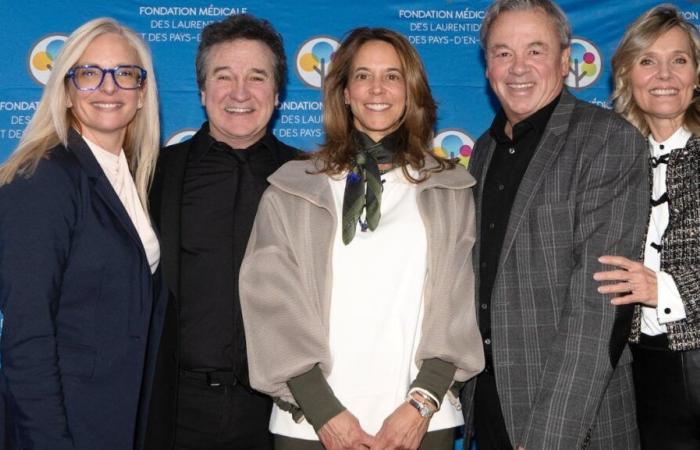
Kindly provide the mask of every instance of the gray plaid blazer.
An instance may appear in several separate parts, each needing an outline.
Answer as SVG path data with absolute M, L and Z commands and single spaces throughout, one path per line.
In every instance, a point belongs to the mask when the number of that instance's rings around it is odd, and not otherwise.
M 603 254 L 622 255 L 635 260 L 640 253 L 640 244 L 648 218 L 647 144 L 635 128 L 612 112 L 580 101 L 564 90 L 521 182 L 511 211 L 491 300 L 494 369 L 505 423 L 513 445 L 522 445 L 528 450 L 576 449 L 589 448 L 610 450 L 639 448 L 629 350 L 625 343 L 630 330 L 633 307 L 616 308 L 609 304 L 609 297 L 598 293 L 593 273 L 604 268 L 596 259 Z M 496 144 L 487 131 L 477 142 L 468 168 L 479 182 L 476 189 L 477 227 L 480 231 L 482 186 Z M 470 403 L 464 407 L 467 424 L 471 423 L 471 407 Z M 479 242 L 478 238 L 473 263 L 479 268 Z

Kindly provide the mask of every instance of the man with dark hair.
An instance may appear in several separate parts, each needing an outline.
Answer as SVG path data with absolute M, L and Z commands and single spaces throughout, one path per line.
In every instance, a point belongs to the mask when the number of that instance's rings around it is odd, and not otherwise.
M 487 10 L 480 33 L 487 65 L 486 76 L 501 106 L 489 130 L 477 140 L 469 169 L 476 179 L 477 231 L 474 260 L 477 279 L 478 313 L 486 359 L 485 371 L 476 378 L 474 404 L 465 404 L 466 424 L 473 423 L 479 449 L 636 449 L 639 445 L 636 425 L 629 350 L 626 345 L 631 323 L 631 308 L 611 306 L 607 297 L 599 293 L 592 274 L 602 269 L 597 257 L 609 254 L 639 255 L 647 213 L 648 195 L 645 140 L 630 124 L 612 112 L 575 99 L 563 86 L 569 70 L 571 31 L 564 13 L 550 0 L 496 0 Z
M 210 24 L 203 29 L 196 59 L 197 82 L 208 119 L 191 139 L 161 150 L 151 194 L 151 214 L 161 233 L 163 274 L 171 294 L 171 303 L 160 351 L 159 365 L 150 412 L 147 449 L 272 449 L 268 426 L 272 401 L 249 387 L 245 339 L 238 294 L 238 274 L 260 198 L 267 185 L 267 177 L 283 164 L 297 155 L 298 151 L 278 141 L 267 127 L 285 84 L 286 60 L 281 37 L 267 21 L 243 14 Z

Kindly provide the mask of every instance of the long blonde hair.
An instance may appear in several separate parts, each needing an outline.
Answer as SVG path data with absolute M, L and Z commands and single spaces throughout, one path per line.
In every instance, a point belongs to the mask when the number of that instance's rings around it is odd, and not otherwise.
M 4 164 L 0 168 L 0 186 L 10 183 L 16 176 L 31 177 L 42 158 L 47 156 L 51 148 L 61 144 L 67 147 L 68 131 L 75 121 L 68 105 L 68 88 L 65 74 L 74 66 L 90 43 L 97 37 L 106 33 L 114 33 L 122 36 L 137 53 L 140 64 L 148 73 L 143 89 L 145 94 L 143 105 L 127 128 L 126 136 L 123 145 L 140 199 L 145 208 L 147 204 L 147 193 L 152 179 L 159 150 L 160 131 L 157 87 L 150 52 L 139 34 L 110 18 L 98 18 L 85 23 L 73 32 L 65 42 L 56 59 L 36 112 L 29 123 L 17 148 Z
M 650 130 L 642 112 L 632 94 L 631 71 L 639 56 L 648 48 L 662 35 L 672 29 L 677 27 L 687 34 L 696 75 L 695 84 L 700 83 L 700 34 L 693 24 L 687 21 L 672 4 L 662 4 L 651 9 L 638 18 L 626 31 L 612 59 L 613 73 L 615 87 L 612 97 L 616 111 L 642 132 L 645 136 L 649 136 Z M 700 98 L 696 89 L 695 95 L 684 116 L 684 126 L 694 134 L 700 135 Z

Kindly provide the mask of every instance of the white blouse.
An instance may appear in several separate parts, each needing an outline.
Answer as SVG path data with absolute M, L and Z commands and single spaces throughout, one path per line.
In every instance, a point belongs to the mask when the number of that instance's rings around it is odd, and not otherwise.
M 679 292 L 671 275 L 660 270 L 660 252 L 654 247 L 659 245 L 668 225 L 669 220 L 668 201 L 663 201 L 656 205 L 652 206 L 647 237 L 645 245 L 644 265 L 657 273 L 657 295 L 658 303 L 656 308 L 642 306 L 641 332 L 650 336 L 662 334 L 667 332 L 666 323 L 686 318 L 684 306 Z M 653 161 L 658 161 L 660 157 L 670 154 L 673 149 L 684 148 L 692 134 L 682 126 L 673 135 L 663 142 L 657 142 L 649 135 L 650 150 Z M 664 161 L 652 165 L 652 200 L 656 201 L 662 198 L 666 191 L 666 179 L 667 165 Z
M 156 272 L 160 259 L 160 249 L 158 240 L 150 221 L 139 198 L 137 190 L 123 149 L 116 155 L 106 150 L 83 136 L 83 138 L 89 147 L 117 195 L 121 201 L 137 232 L 143 246 L 152 273 Z

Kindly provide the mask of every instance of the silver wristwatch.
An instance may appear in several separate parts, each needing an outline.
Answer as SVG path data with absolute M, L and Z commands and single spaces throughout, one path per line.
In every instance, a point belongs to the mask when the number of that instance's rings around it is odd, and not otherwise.
M 417 400 L 410 395 L 407 400 L 409 404 L 415 408 L 419 413 L 421 417 L 427 418 L 431 418 L 434 413 L 436 412 L 434 407 L 429 406 L 427 402 L 421 402 Z

